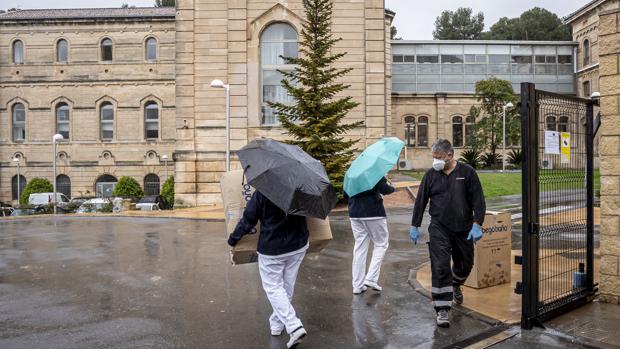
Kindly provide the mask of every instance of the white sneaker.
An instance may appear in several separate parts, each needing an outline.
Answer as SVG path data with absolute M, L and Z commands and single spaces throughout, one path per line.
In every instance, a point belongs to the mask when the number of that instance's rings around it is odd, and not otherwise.
M 290 334 L 290 338 L 287 344 L 287 348 L 292 348 L 296 346 L 302 342 L 302 340 L 307 334 L 306 330 L 302 327 L 301 327 L 294 331 Z
M 354 289 L 353 292 L 354 295 L 358 295 L 363 293 L 367 290 L 367 286 L 363 285 L 361 289 Z
M 380 292 L 382 291 L 382 288 L 378 283 L 370 281 L 365 281 L 365 286 L 371 288 L 375 291 Z
M 274 336 L 280 336 L 282 334 L 283 330 L 283 328 L 281 329 L 276 329 L 278 330 L 271 329 L 271 335 Z

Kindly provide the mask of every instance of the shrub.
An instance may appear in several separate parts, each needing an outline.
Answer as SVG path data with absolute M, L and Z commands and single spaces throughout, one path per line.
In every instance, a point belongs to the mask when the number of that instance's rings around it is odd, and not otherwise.
M 481 156 L 481 160 L 485 167 L 491 168 L 502 162 L 501 155 L 496 153 L 487 153 Z
M 174 180 L 174 177 L 170 177 L 165 181 L 160 194 L 163 199 L 167 202 L 170 207 L 173 207 L 175 202 Z
M 112 195 L 116 197 L 120 197 L 135 200 L 139 200 L 144 196 L 144 192 L 137 181 L 131 177 L 124 176 L 121 177 L 116 185 Z
M 462 152 L 459 161 L 460 161 L 469 165 L 473 167 L 473 168 L 477 168 L 479 164 L 481 161 L 481 153 L 478 149 L 471 148 Z
M 105 213 L 111 213 L 113 212 L 113 208 L 114 206 L 112 202 L 108 202 L 104 204 L 103 204 L 101 208 L 100 212 Z
M 41 193 L 53 192 L 53 186 L 49 180 L 44 178 L 34 178 L 28 182 L 26 186 L 23 190 L 20 197 L 20 205 L 27 205 L 30 194 Z
M 521 149 L 512 149 L 509 153 L 507 157 L 507 161 L 511 164 L 516 166 L 520 166 L 522 164 L 523 160 L 523 155 Z

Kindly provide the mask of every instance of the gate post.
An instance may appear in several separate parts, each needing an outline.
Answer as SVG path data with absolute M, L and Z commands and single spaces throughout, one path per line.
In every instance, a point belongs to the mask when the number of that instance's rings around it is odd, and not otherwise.
M 531 329 L 537 320 L 538 310 L 539 277 L 538 264 L 538 235 L 539 231 L 538 218 L 539 199 L 538 194 L 538 132 L 539 122 L 535 85 L 531 83 L 521 83 L 521 108 L 522 150 L 524 157 L 522 172 L 522 209 L 523 213 L 522 238 L 522 280 L 523 286 L 521 327 L 525 329 Z
M 593 279 L 594 275 L 594 171 L 593 166 L 594 150 L 593 152 L 594 145 L 593 116 L 594 102 L 589 100 L 586 111 L 586 179 L 587 207 L 586 217 L 587 219 L 587 237 L 586 260 L 586 285 L 587 291 L 592 292 L 594 291 L 594 283 Z

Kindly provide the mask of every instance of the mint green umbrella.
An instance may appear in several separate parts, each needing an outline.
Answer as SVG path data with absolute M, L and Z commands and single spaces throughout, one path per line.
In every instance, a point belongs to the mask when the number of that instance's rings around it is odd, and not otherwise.
M 399 159 L 401 151 L 405 144 L 402 140 L 394 137 L 386 137 L 373 144 L 364 150 L 353 162 L 345 174 L 344 185 L 344 192 L 350 197 L 365 191 L 371 190 L 387 172 L 395 166 Z

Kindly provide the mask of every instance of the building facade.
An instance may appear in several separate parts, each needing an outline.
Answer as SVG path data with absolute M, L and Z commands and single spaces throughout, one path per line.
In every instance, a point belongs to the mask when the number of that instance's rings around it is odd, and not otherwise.
M 130 9 L 21 10 L 0 15 L 0 135 L 0 201 L 10 202 L 18 198 L 17 187 L 21 190 L 31 178 L 42 177 L 53 181 L 52 162 L 52 136 L 60 133 L 65 140 L 59 142 L 56 156 L 58 190 L 70 196 L 108 196 L 120 176 L 132 176 L 150 193 L 158 193 L 167 173 L 173 175 L 172 155 L 176 136 L 175 123 L 175 10 L 171 8 L 134 8 Z M 21 179 L 17 177 L 18 165 Z
M 409 167 L 419 169 L 429 168 L 432 162 L 430 147 L 436 138 L 446 138 L 454 144 L 457 158 L 468 143 L 477 120 L 469 115 L 471 107 L 478 105 L 475 89 L 475 82 L 494 77 L 510 81 L 516 93 L 520 92 L 520 82 L 535 82 L 537 88 L 563 94 L 576 94 L 575 79 L 575 62 L 577 47 L 575 42 L 497 41 L 435 41 L 392 41 L 393 62 L 392 67 L 392 133 L 407 142 Z M 560 127 L 561 116 L 550 116 L 549 122 L 550 128 Z M 507 147 L 513 146 L 508 142 Z
M 289 102 L 289 98 L 280 85 L 281 77 L 277 70 L 293 69 L 284 63 L 280 56 L 296 56 L 299 52 L 299 36 L 305 16 L 301 0 L 281 1 L 240 0 L 236 1 L 178 0 L 176 30 L 177 49 L 176 64 L 176 116 L 177 134 L 175 156 L 175 187 L 177 202 L 184 205 L 197 205 L 221 202 L 219 180 L 225 170 L 226 130 L 226 94 L 224 90 L 210 87 L 211 81 L 219 79 L 230 86 L 230 100 L 231 146 L 234 166 L 238 166 L 234 156 L 234 152 L 256 137 L 286 138 L 285 132 L 277 123 L 272 110 L 266 105 L 266 101 Z M 389 133 L 391 119 L 384 117 L 390 113 L 390 72 L 389 29 L 393 14 L 384 10 L 384 0 L 333 0 L 333 37 L 342 38 L 335 46 L 333 53 L 347 52 L 346 56 L 337 62 L 337 66 L 354 68 L 341 80 L 351 86 L 345 93 L 353 97 L 360 105 L 348 114 L 346 122 L 365 121 L 365 126 L 350 133 L 347 137 L 359 139 L 359 149 Z

